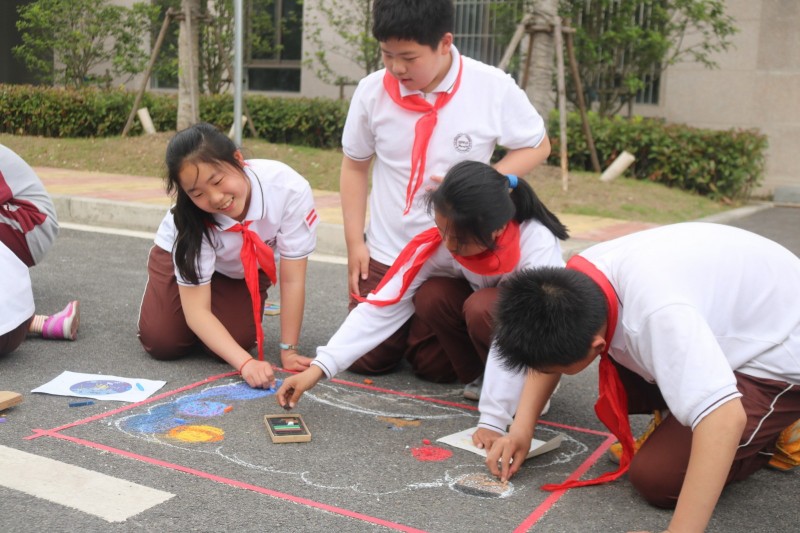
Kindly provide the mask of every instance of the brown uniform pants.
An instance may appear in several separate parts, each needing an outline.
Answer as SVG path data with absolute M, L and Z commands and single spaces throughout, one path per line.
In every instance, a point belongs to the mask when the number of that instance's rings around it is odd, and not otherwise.
M 141 305 L 138 326 L 139 338 L 146 352 L 156 359 L 163 360 L 177 359 L 191 352 L 200 343 L 198 337 L 188 326 L 183 312 L 171 254 L 157 246 L 152 246 L 148 261 L 148 279 Z M 244 279 L 233 279 L 215 272 L 211 280 L 211 310 L 241 347 L 248 350 L 256 344 L 256 333 L 250 296 Z M 269 278 L 259 270 L 260 303 L 262 308 L 267 295 L 267 290 L 270 284 Z
M 778 381 L 753 377 L 736 372 L 737 386 L 742 395 L 741 401 L 747 416 L 747 422 L 727 480 L 726 484 L 742 480 L 766 465 L 775 449 L 776 440 L 781 432 L 800 418 L 800 386 Z M 628 474 L 633 485 L 650 504 L 665 508 L 675 508 L 687 469 L 691 450 L 692 428 L 680 424 L 673 416 L 667 416 L 646 441 L 634 457 Z M 666 405 L 656 385 L 649 383 L 633 372 L 615 363 L 628 395 L 629 412 L 633 414 L 640 413 L 651 413 L 657 409 L 665 409 Z
M 380 345 L 360 358 L 350 367 L 351 371 L 368 374 L 391 372 L 404 358 L 409 361 L 415 374 L 428 381 L 469 383 L 481 375 L 484 369 L 492 336 L 492 321 L 491 316 L 497 293 L 495 288 L 482 289 L 474 292 L 466 280 L 454 278 L 432 278 L 423 283 L 414 296 L 415 314 L 399 329 Z M 370 259 L 368 279 L 361 281 L 359 289 L 361 296 L 365 296 L 376 287 L 389 267 Z M 359 303 L 351 298 L 350 311 Z
M 32 316 L 15 328 L 9 331 L 4 334 L 0 335 L 0 355 L 5 355 L 10 353 L 20 346 L 26 337 L 32 321 L 34 317 Z

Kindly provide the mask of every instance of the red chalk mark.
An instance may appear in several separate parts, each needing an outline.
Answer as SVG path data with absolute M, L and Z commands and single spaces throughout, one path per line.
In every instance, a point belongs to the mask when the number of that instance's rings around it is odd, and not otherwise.
M 452 451 L 435 446 L 425 445 L 417 448 L 412 448 L 412 453 L 415 458 L 420 461 L 435 461 L 435 462 L 447 460 L 453 455 Z
M 276 492 L 266 488 L 256 487 L 233 480 L 229 480 L 144 456 L 67 436 L 59 432 L 76 426 L 90 423 L 167 397 L 226 377 L 237 376 L 238 372 L 234 371 L 212 376 L 198 382 L 175 389 L 123 407 L 99 414 L 48 430 L 40 429 L 32 429 L 33 434 L 22 439 L 28 440 L 44 437 L 68 440 L 74 443 L 150 463 L 154 465 L 177 470 L 227 484 L 231 486 L 252 490 L 275 497 L 283 497 L 288 500 L 366 521 L 375 523 L 400 531 L 420 531 L 413 528 L 396 524 L 350 511 Z M 578 479 L 601 458 L 616 440 L 615 436 L 607 432 L 543 420 L 539 420 L 537 424 L 588 434 L 606 437 L 604 441 L 566 480 Z M 399 397 L 411 398 L 425 402 L 456 407 L 470 411 L 478 411 L 477 406 L 443 400 L 334 378 L 331 382 L 347 386 L 380 392 Z M 552 492 L 514 531 L 518 533 L 528 532 L 560 499 L 568 490 Z M 281 372 L 292 374 L 298 373 L 272 365 L 274 369 Z
M 168 462 L 90 441 L 57 433 L 37 431 L 40 436 L 49 436 L 103 451 L 117 454 L 121 456 L 169 469 L 189 474 L 233 487 L 248 490 L 284 500 L 359 520 L 379 525 L 393 530 L 411 533 L 425 533 L 425 531 L 361 513 L 285 493 L 212 474 L 177 464 Z

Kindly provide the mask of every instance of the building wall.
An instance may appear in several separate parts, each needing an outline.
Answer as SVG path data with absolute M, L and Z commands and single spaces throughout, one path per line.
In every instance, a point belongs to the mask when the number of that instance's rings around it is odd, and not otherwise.
M 768 195 L 780 186 L 800 186 L 800 3 L 796 0 L 726 0 L 727 10 L 740 30 L 734 37 L 734 45 L 728 52 L 716 57 L 720 69 L 710 70 L 697 63 L 684 63 L 670 66 L 662 77 L 661 100 L 659 104 L 634 106 L 634 114 L 661 117 L 672 123 L 683 123 L 693 126 L 713 129 L 756 128 L 768 136 L 769 146 L 767 156 L 766 177 L 759 194 Z

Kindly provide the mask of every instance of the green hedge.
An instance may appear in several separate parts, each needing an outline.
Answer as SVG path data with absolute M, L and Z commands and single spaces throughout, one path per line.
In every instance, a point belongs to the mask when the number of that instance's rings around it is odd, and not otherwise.
M 591 112 L 590 123 L 601 166 L 605 169 L 624 149 L 634 154 L 637 160 L 627 172 L 636 178 L 656 181 L 716 198 L 744 198 L 763 180 L 767 138 L 755 130 L 713 131 L 678 125 L 667 125 L 656 119 L 603 118 Z M 126 90 L 72 89 L 19 85 L 0 85 L 0 132 L 55 137 L 91 137 L 120 135 L 136 95 Z M 286 98 L 251 95 L 245 99 L 260 138 L 270 142 L 329 148 L 339 148 L 348 105 L 346 101 L 326 99 Z M 140 106 L 147 107 L 158 131 L 174 131 L 177 112 L 177 97 L 173 94 L 147 92 Z M 231 95 L 201 96 L 201 119 L 227 131 L 233 121 L 233 104 Z M 591 170 L 590 158 L 578 113 L 568 115 L 568 146 L 571 169 Z M 549 132 L 553 146 L 550 163 L 559 165 L 559 137 L 558 114 L 551 115 Z M 131 132 L 134 136 L 142 131 L 137 119 Z M 250 136 L 249 128 L 244 128 L 244 135 Z
M 135 94 L 122 90 L 102 90 L 94 88 L 71 90 L 60 88 L 20 85 L 0 85 L 0 132 L 53 137 L 94 137 L 120 135 L 134 102 Z M 247 96 L 246 103 L 260 138 L 271 142 L 329 148 L 340 147 L 342 130 L 347 111 L 347 102 L 327 99 L 287 98 L 260 96 Z M 140 107 L 147 107 L 157 131 L 174 131 L 177 112 L 177 97 L 173 94 L 146 92 L 143 97 Z M 233 103 L 231 95 L 203 95 L 200 102 L 201 119 L 227 131 L 233 122 Z M 132 136 L 141 133 L 141 126 L 137 118 L 131 131 Z M 249 128 L 245 127 L 243 135 L 250 136 Z
M 718 199 L 745 199 L 761 182 L 764 176 L 765 154 L 767 147 L 767 137 L 756 130 L 731 130 L 723 131 L 694 128 L 683 125 L 668 125 L 659 120 L 636 117 L 629 119 L 619 117 L 605 118 L 590 112 L 589 121 L 601 166 L 604 170 L 625 149 L 637 158 L 626 173 L 637 179 L 655 181 Z M 592 170 L 590 157 L 579 113 L 569 113 L 567 124 L 567 139 L 570 169 Z M 553 165 L 560 165 L 559 146 L 559 121 L 557 112 L 551 116 L 549 132 L 553 148 L 549 161 Z

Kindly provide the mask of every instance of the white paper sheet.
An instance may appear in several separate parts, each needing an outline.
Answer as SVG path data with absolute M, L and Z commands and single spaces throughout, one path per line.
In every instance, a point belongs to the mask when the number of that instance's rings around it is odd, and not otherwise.
M 437 442 L 441 442 L 448 445 L 475 453 L 484 457 L 487 456 L 486 450 L 476 447 L 472 441 L 472 435 L 478 428 L 474 427 L 437 439 Z M 563 438 L 561 434 L 557 434 L 556 436 L 547 441 L 532 439 L 530 449 L 527 458 L 533 457 L 555 449 L 559 447 Z
M 105 375 L 78 373 L 66 371 L 47 383 L 30 392 L 65 396 L 82 397 L 103 400 L 134 402 L 145 400 L 165 385 L 167 381 L 152 380 Z

